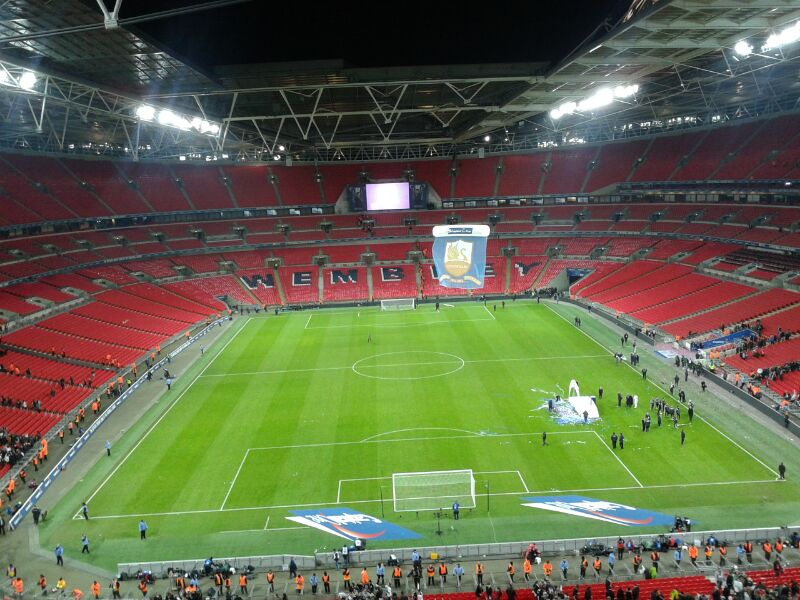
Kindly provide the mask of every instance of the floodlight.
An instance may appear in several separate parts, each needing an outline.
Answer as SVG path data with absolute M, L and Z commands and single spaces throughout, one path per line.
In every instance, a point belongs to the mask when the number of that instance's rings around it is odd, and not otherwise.
M 601 107 L 605 106 L 613 102 L 614 94 L 610 88 L 601 88 L 589 97 L 580 102 L 577 107 L 580 112 L 589 112 Z
M 145 121 L 150 121 L 154 118 L 156 111 L 154 107 L 147 105 L 140 105 L 136 110 L 136 114 L 139 119 Z
M 279 145 L 278 148 L 278 150 L 282 152 L 285 151 L 285 146 L 283 145 Z
M 745 40 L 741 40 L 735 44 L 734 49 L 735 53 L 741 56 L 746 57 L 750 55 L 753 50 L 753 46 Z
M 484 136 L 484 142 L 490 142 L 491 140 L 491 136 L 487 134 L 487 135 Z
M 281 160 L 281 156 L 277 154 L 273 156 L 273 160 L 277 161 Z
M 0 84 L 8 84 L 9 79 L 9 75 L 8 73 L 5 69 L 1 69 L 3 70 L 0 70 Z
M 639 86 L 635 84 L 625 86 L 617 86 L 614 90 L 614 96 L 621 99 L 630 97 L 631 96 L 638 92 Z
M 767 50 L 775 49 L 795 42 L 800 39 L 800 21 L 797 21 L 795 24 L 778 33 L 773 34 L 768 37 L 762 49 L 766 51 Z
M 30 71 L 24 71 L 19 80 L 19 87 L 25 90 L 31 90 L 35 85 L 37 81 L 36 75 Z
M 171 110 L 165 109 L 159 112 L 158 117 L 158 122 L 162 125 L 171 125 L 175 116 Z
M 212 124 L 209 129 L 210 133 L 211 133 L 214 135 L 218 134 L 220 130 L 220 128 L 218 125 L 214 124 Z
M 550 114 L 551 119 L 556 120 L 560 119 L 562 115 L 562 112 L 557 108 L 555 108 L 551 110 L 549 114 Z

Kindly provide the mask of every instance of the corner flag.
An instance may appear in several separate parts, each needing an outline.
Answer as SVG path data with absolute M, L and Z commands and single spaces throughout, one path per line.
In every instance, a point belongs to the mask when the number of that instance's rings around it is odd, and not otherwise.
M 443 287 L 468 289 L 482 289 L 484 284 L 487 239 L 491 229 L 488 225 L 450 225 L 433 227 L 433 233 L 434 237 L 433 254 L 438 280 Z

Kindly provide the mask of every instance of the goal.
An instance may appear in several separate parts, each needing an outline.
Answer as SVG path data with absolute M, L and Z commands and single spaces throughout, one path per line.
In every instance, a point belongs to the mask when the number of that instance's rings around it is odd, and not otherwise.
M 381 311 L 396 310 L 410 310 L 415 308 L 416 304 L 416 300 L 413 298 L 408 298 L 404 299 L 391 299 L 381 300 Z
M 450 471 L 438 471 L 403 473 L 394 473 L 392 479 L 394 510 L 398 512 L 421 511 L 432 511 L 451 507 L 453 503 L 458 502 L 461 508 L 475 508 L 475 482 L 472 470 L 452 470 Z

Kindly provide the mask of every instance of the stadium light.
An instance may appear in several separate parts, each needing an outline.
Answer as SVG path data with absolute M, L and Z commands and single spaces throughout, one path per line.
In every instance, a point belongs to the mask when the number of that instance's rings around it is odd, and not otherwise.
M 33 72 L 29 71 L 24 71 L 19 79 L 19 87 L 24 90 L 31 90 L 35 85 L 37 81 L 37 77 Z
M 145 121 L 150 121 L 154 118 L 156 111 L 154 107 L 147 105 L 140 105 L 136 110 L 136 115 L 140 120 Z
M 620 85 L 613 89 L 609 87 L 605 87 L 598 89 L 586 98 L 578 102 L 570 101 L 564 103 L 552 109 L 549 113 L 551 119 L 557 120 L 566 115 L 570 115 L 577 112 L 584 113 L 592 112 L 599 108 L 606 106 L 614 102 L 615 99 L 624 99 L 629 98 L 638 92 L 639 87 L 636 83 L 625 86 Z
M 635 84 L 625 86 L 617 86 L 614 90 L 614 96 L 619 99 L 623 99 L 632 96 L 638 92 L 639 86 Z
M 487 143 L 491 141 L 491 136 L 487 134 L 487 135 L 484 136 L 484 142 L 488 142 Z
M 218 135 L 220 129 L 219 125 L 197 117 L 189 118 L 176 113 L 169 109 L 157 109 L 153 106 L 144 104 L 137 107 L 135 111 L 136 117 L 142 121 L 148 122 L 156 120 L 160 125 L 172 127 L 185 131 L 194 130 L 202 134 Z
M 578 103 L 578 110 L 581 112 L 590 112 L 598 108 L 611 104 L 614 99 L 613 91 L 609 88 L 601 88 L 587 98 Z
M 767 51 L 777 49 L 800 40 L 800 21 L 796 21 L 795 24 L 778 33 L 773 34 L 768 37 L 765 43 L 762 47 L 762 51 Z
M 752 52 L 754 47 L 745 40 L 741 40 L 735 44 L 734 48 L 734 52 L 739 56 L 746 57 L 753 53 Z

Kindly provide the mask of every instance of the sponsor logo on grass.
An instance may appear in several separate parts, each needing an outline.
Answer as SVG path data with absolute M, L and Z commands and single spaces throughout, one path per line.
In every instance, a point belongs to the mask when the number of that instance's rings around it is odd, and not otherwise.
M 324 531 L 340 537 L 352 540 L 359 538 L 363 540 L 377 539 L 390 540 L 415 539 L 421 537 L 419 534 L 369 515 L 347 508 L 325 508 L 289 511 L 296 516 L 287 517 L 288 520 Z
M 674 517 L 664 514 L 617 503 L 580 496 L 566 495 L 564 496 L 541 496 L 524 498 L 523 506 L 541 509 L 628 526 L 652 526 L 673 525 Z

